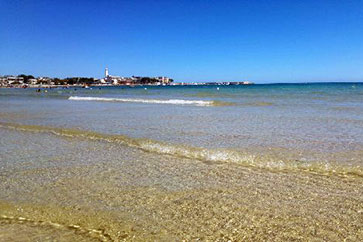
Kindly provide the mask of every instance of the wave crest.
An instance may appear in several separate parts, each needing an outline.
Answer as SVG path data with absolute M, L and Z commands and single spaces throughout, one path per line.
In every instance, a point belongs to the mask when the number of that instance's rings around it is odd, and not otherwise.
M 94 97 L 88 97 L 72 96 L 68 98 L 69 100 L 80 101 L 91 101 L 112 102 L 129 102 L 138 103 L 159 104 L 165 104 L 184 105 L 205 106 L 215 106 L 217 103 L 214 101 L 193 100 L 173 99 L 164 100 L 160 99 L 146 99 L 124 98 L 116 98 Z

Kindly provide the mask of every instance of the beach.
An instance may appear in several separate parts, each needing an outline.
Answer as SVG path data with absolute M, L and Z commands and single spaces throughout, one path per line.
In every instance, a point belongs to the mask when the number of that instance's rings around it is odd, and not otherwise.
M 99 89 L 49 89 L 47 93 L 37 93 L 35 89 L 1 89 L 0 94 L 0 241 L 48 240 L 71 241 L 194 241 L 198 240 L 229 241 L 312 241 L 361 241 L 363 237 L 363 83 L 318 83 L 314 84 L 282 84 L 237 86 L 118 87 L 103 87 Z

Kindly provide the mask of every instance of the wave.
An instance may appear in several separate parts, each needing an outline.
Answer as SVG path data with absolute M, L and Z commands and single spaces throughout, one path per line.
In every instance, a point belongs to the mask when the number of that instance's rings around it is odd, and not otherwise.
M 322 162 L 306 162 L 295 160 L 286 160 L 276 157 L 272 157 L 265 155 L 251 155 L 246 152 L 224 149 L 209 149 L 184 145 L 169 144 L 164 142 L 141 138 L 133 138 L 122 135 L 112 135 L 99 133 L 91 131 L 57 128 L 45 126 L 15 124 L 11 123 L 4 123 L 0 122 L 0 128 L 12 129 L 21 131 L 49 133 L 59 136 L 70 138 L 82 138 L 119 144 L 149 152 L 160 154 L 164 154 L 184 158 L 199 160 L 208 163 L 236 163 L 251 167 L 283 171 L 305 171 L 313 173 L 328 175 L 334 174 L 340 176 L 356 176 L 363 177 L 363 168 L 359 166 L 347 166 Z
M 214 101 L 192 100 L 174 99 L 165 100 L 159 99 L 145 99 L 123 98 L 115 98 L 93 97 L 88 97 L 72 96 L 68 98 L 69 100 L 82 101 L 91 101 L 112 102 L 129 102 L 138 103 L 159 104 L 165 104 L 184 105 L 205 106 L 218 106 L 224 103 L 222 103 Z

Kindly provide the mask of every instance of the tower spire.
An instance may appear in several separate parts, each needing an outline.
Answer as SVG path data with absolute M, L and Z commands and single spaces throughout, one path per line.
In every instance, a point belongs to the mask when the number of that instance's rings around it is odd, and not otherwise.
M 105 71 L 105 77 L 108 77 L 109 75 L 108 68 L 106 66 Z

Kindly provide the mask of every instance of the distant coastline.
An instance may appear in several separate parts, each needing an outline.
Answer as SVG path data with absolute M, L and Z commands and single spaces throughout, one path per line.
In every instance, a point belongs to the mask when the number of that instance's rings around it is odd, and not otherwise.
M 62 87 L 66 88 L 71 87 L 81 87 L 86 88 L 92 86 L 96 86 L 100 87 L 105 86 L 138 86 L 149 85 L 156 86 L 179 85 L 241 85 L 254 84 L 248 81 L 238 82 L 205 82 L 201 83 L 195 82 L 191 83 L 181 82 L 176 84 L 172 78 L 164 76 L 150 77 L 135 76 L 127 77 L 115 76 L 109 74 L 109 69 L 106 67 L 104 71 L 104 78 L 99 79 L 92 77 L 69 77 L 65 78 L 35 77 L 32 75 L 27 75 L 23 74 L 15 76 L 16 75 L 10 75 L 0 76 L 0 87 L 15 88 L 45 88 Z
M 20 88 L 24 89 L 29 88 L 80 88 L 101 87 L 118 87 L 116 86 L 125 87 L 147 86 L 214 86 L 212 85 L 219 86 L 226 86 L 247 85 L 252 85 L 255 83 L 249 82 L 211 82 L 195 83 L 197 82 L 191 83 L 185 83 L 181 82 L 179 83 L 175 83 L 164 85 L 166 84 L 151 84 L 120 84 L 116 85 L 110 84 L 79 84 L 67 85 L 45 84 L 34 85 L 30 84 L 14 84 L 0 85 L 0 88 Z

